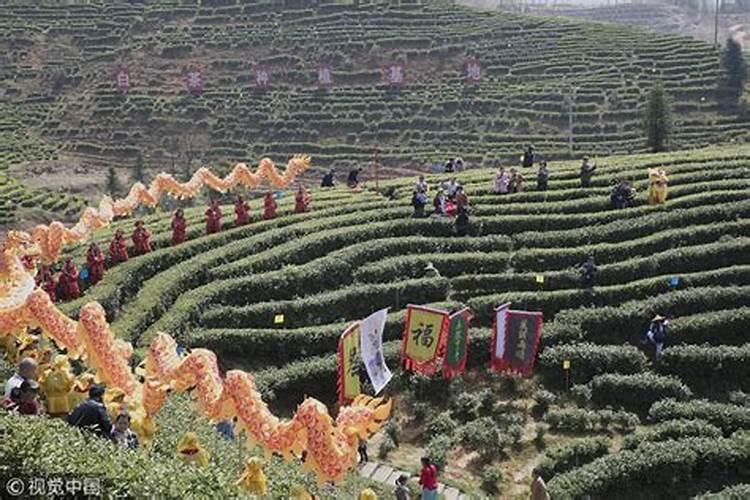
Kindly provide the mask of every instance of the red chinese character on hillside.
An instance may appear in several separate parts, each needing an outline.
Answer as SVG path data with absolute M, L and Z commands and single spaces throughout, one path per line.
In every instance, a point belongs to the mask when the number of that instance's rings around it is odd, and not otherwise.
M 403 64 L 399 63 L 394 63 L 386 66 L 386 79 L 387 83 L 391 86 L 400 86 L 404 84 L 405 78 L 405 69 Z
M 116 69 L 115 75 L 115 85 L 118 91 L 122 93 L 127 93 L 130 87 L 130 71 L 125 67 L 121 66 Z
M 328 88 L 333 86 L 332 66 L 326 64 L 321 64 L 318 69 L 318 86 L 322 88 Z
M 481 78 L 481 65 L 479 60 L 475 58 L 472 58 L 466 61 L 465 68 L 465 78 L 467 83 L 479 83 Z
M 267 89 L 270 85 L 270 74 L 268 69 L 264 66 L 255 66 L 255 74 L 256 86 L 261 89 Z
M 191 93 L 195 94 L 199 94 L 202 92 L 204 83 L 201 70 L 196 67 L 190 67 L 185 75 L 185 82 L 187 90 Z

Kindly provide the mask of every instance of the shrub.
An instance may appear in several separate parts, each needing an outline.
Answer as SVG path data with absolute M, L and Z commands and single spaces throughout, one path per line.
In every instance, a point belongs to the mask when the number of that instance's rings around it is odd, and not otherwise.
M 626 499 L 635 497 L 668 498 L 674 497 L 685 498 L 697 493 L 696 488 L 704 489 L 749 479 L 750 473 L 746 465 L 750 459 L 750 444 L 747 436 L 736 439 L 725 439 L 689 438 L 677 441 L 645 443 L 635 450 L 626 450 L 599 458 L 584 466 L 556 476 L 548 483 L 551 498 L 577 498 L 589 495 L 604 498 Z
M 479 413 L 480 401 L 478 395 L 466 392 L 462 392 L 457 396 L 452 405 L 452 409 L 451 413 L 454 418 L 463 423 L 476 419 Z
M 552 346 L 539 353 L 538 366 L 547 384 L 557 387 L 563 387 L 565 383 L 565 376 L 562 366 L 563 361 L 568 360 L 572 363 L 569 375 L 570 383 L 584 384 L 590 381 L 594 376 L 606 373 L 614 373 L 629 374 L 641 372 L 648 366 L 648 361 L 645 355 L 634 346 L 627 346 L 601 345 L 589 343 L 578 343 Z
M 508 439 L 502 437 L 495 422 L 490 417 L 482 417 L 482 418 L 469 422 L 460 428 L 459 434 L 462 444 L 468 448 L 477 451 L 484 460 L 490 460 L 497 457 L 501 454 L 504 447 L 510 444 Z
M 458 428 L 458 424 L 451 416 L 450 412 L 446 411 L 440 413 L 435 417 L 429 421 L 426 427 L 427 432 L 430 437 L 436 437 L 442 435 L 452 435 L 454 431 Z
M 695 500 L 741 500 L 750 498 L 750 484 L 741 484 L 727 487 L 715 493 L 705 493 L 699 496 L 694 497 Z
M 549 425 L 554 430 L 580 432 L 587 430 L 607 430 L 609 425 L 613 425 L 623 430 L 628 430 L 635 427 L 639 423 L 639 419 L 637 415 L 629 412 L 621 411 L 604 410 L 596 411 L 579 408 L 551 408 L 544 417 L 543 421 Z
M 687 437 L 702 437 L 717 438 L 722 437 L 722 430 L 704 420 L 697 419 L 693 420 L 679 419 L 665 421 L 654 426 L 647 428 L 644 432 L 626 436 L 623 442 L 622 449 L 634 449 L 644 442 L 656 442 L 660 441 L 681 439 Z
M 533 410 L 537 417 L 542 417 L 549 407 L 551 405 L 555 403 L 558 397 L 552 392 L 541 389 L 538 389 L 532 396 L 535 402 L 535 406 Z
M 481 476 L 481 489 L 486 493 L 490 495 L 498 495 L 501 491 L 499 485 L 503 479 L 503 474 L 501 469 L 498 466 L 488 465 L 482 469 Z
M 645 416 L 652 404 L 656 401 L 667 398 L 672 398 L 683 400 L 690 398 L 693 393 L 678 379 L 645 372 L 631 375 L 605 374 L 594 377 L 590 383 L 591 389 L 591 400 L 598 405 L 605 406 L 621 407 Z
M 590 462 L 599 457 L 606 455 L 609 452 L 610 440 L 602 437 L 595 437 L 581 439 L 557 448 L 549 449 L 542 458 L 538 466 L 540 473 L 545 481 L 549 481 L 554 475 L 562 473 Z
M 744 390 L 750 390 L 750 344 L 745 344 L 741 346 L 677 345 L 665 350 L 658 369 L 664 373 L 678 376 L 691 387 L 701 392 L 713 394 L 731 389 Z
M 719 403 L 702 400 L 695 400 L 687 402 L 683 402 L 672 400 L 656 401 L 649 410 L 649 418 L 656 422 L 677 419 L 700 419 L 705 420 L 721 429 L 726 437 L 739 429 L 750 429 L 750 413 L 747 408 L 730 404 Z
M 394 419 L 390 419 L 383 428 L 384 433 L 392 440 L 396 447 L 400 446 L 399 445 L 400 439 L 400 427 Z
M 441 436 L 433 437 L 429 442 L 426 449 L 426 454 L 439 469 L 444 469 L 447 461 L 447 456 L 454 446 L 454 441 L 450 436 L 442 435 Z
M 382 459 L 386 459 L 388 454 L 389 453 L 397 448 L 396 444 L 391 437 L 386 435 L 381 442 L 378 451 L 378 458 Z

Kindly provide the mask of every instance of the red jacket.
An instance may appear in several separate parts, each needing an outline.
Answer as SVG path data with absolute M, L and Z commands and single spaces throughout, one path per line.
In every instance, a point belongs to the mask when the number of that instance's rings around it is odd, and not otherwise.
M 423 467 L 420 475 L 419 484 L 425 489 L 431 490 L 435 490 L 438 488 L 437 473 L 437 469 L 434 464 L 430 464 L 429 466 Z

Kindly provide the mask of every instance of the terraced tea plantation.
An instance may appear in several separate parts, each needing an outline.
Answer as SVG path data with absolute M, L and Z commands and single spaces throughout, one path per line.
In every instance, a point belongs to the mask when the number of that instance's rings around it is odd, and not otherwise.
M 370 160 L 376 147 L 382 148 L 384 163 L 397 166 L 460 156 L 471 162 L 518 156 L 521 146 L 532 141 L 548 157 L 568 156 L 569 120 L 573 115 L 573 147 L 578 153 L 644 151 L 639 112 L 647 90 L 659 79 L 673 97 L 676 114 L 675 149 L 747 138 L 747 118 L 719 105 L 714 96 L 721 73 L 717 51 L 707 44 L 686 38 L 588 22 L 485 12 L 440 1 L 285 2 L 243 1 L 170 1 L 141 3 L 115 1 L 68 5 L 55 2 L 5 2 L 0 20 L 0 45 L 5 53 L 3 101 L 21 110 L 27 130 L 60 146 L 68 155 L 97 166 L 130 166 L 141 151 L 149 167 L 161 169 L 221 161 L 256 161 L 263 154 L 281 162 L 301 150 L 314 155 L 320 167 Z M 398 91 L 384 85 L 383 67 L 395 61 L 405 63 L 406 84 Z M 478 58 L 482 66 L 482 83 L 468 87 L 464 82 L 463 66 L 469 56 Z M 191 64 L 202 70 L 203 94 L 194 97 L 185 90 L 185 72 Z M 116 91 L 112 74 L 121 63 L 130 71 L 130 88 L 124 96 Z M 317 89 L 318 65 L 331 64 L 334 87 L 326 91 Z M 256 90 L 254 68 L 260 64 L 270 71 L 271 88 Z
M 488 365 L 493 307 L 510 300 L 515 308 L 544 311 L 543 342 L 531 388 L 540 411 L 518 423 L 525 428 L 548 426 L 550 441 L 576 447 L 581 435 L 629 435 L 597 444 L 583 441 L 581 454 L 567 447 L 545 462 L 552 497 L 632 498 L 636 495 L 664 495 L 679 482 L 679 495 L 691 495 L 749 481 L 748 406 L 750 346 L 745 338 L 750 315 L 750 147 L 704 149 L 689 153 L 614 157 L 600 163 L 591 188 L 579 188 L 577 163 L 553 162 L 549 191 L 538 193 L 530 180 L 522 193 L 500 196 L 492 193 L 493 170 L 471 170 L 458 175 L 472 202 L 470 237 L 455 237 L 449 219 L 411 219 L 412 178 L 388 181 L 398 196 L 391 202 L 371 191 L 356 193 L 343 189 L 313 192 L 313 212 L 293 215 L 293 196 L 280 199 L 280 217 L 260 222 L 260 199 L 252 199 L 253 223 L 236 229 L 226 216 L 222 233 L 204 236 L 203 207 L 187 208 L 188 242 L 171 248 L 170 215 L 162 212 L 145 217 L 157 249 L 108 270 L 103 280 L 78 301 L 62 306 L 71 314 L 91 298 L 104 304 L 117 334 L 141 350 L 158 330 L 168 332 L 187 345 L 212 348 L 226 367 L 240 366 L 254 371 L 263 390 L 282 409 L 308 395 L 334 402 L 338 339 L 347 324 L 383 307 L 392 308 L 385 332 L 387 361 L 397 371 L 404 307 L 409 303 L 452 307 L 465 303 L 473 309 L 469 370 L 482 375 Z M 656 313 L 672 317 L 662 363 L 652 364 L 653 347 L 641 344 L 648 322 Z M 667 204 L 649 207 L 645 200 L 647 167 L 665 167 L 671 179 Z M 637 206 L 623 210 L 610 209 L 608 194 L 613 178 L 631 178 L 639 192 Z M 581 289 L 578 267 L 591 254 L 599 266 L 598 282 L 593 292 Z M 132 231 L 132 220 L 123 220 L 96 236 L 105 245 L 115 228 Z M 409 377 L 399 374 L 391 389 L 398 398 Z M 567 392 L 561 363 L 567 359 L 572 365 Z M 442 277 L 424 277 L 424 267 L 431 261 Z M 464 477 L 461 488 L 479 491 L 475 480 Z M 82 264 L 82 248 L 69 251 Z M 432 192 L 441 175 L 428 177 Z M 274 324 L 276 314 L 284 314 L 284 324 Z M 654 469 L 675 480 L 662 481 Z M 528 435 L 517 446 L 531 445 Z

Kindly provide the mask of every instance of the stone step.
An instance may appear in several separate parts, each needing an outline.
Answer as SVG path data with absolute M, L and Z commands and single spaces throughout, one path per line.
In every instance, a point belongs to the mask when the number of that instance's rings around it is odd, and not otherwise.
M 377 468 L 378 464 L 373 462 L 369 462 L 363 465 L 359 470 L 359 474 L 365 478 L 369 478 Z
M 391 467 L 384 465 L 380 465 L 375 472 L 371 477 L 372 480 L 380 482 L 385 482 L 390 476 L 394 471 Z

